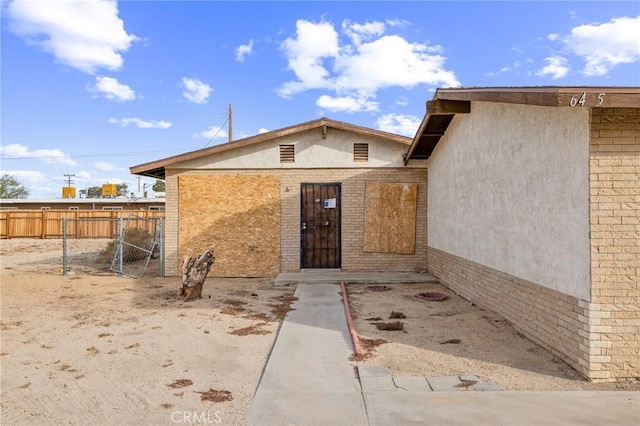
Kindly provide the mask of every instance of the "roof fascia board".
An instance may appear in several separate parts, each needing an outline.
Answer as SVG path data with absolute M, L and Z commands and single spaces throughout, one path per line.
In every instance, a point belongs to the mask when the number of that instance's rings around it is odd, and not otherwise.
M 576 106 L 591 107 L 611 107 L 636 108 L 640 107 L 640 87 L 592 86 L 578 86 L 574 87 L 551 87 L 477 88 L 447 88 L 437 89 L 433 100 L 459 100 L 527 104 L 532 105 L 558 107 L 572 107 Z
M 427 102 L 427 113 L 432 115 L 436 115 L 466 113 L 470 113 L 470 101 L 458 100 L 431 100 Z
M 404 165 L 406 166 L 412 155 L 427 125 L 429 119 L 429 115 L 425 114 L 417 131 L 412 141 L 408 151 L 404 157 Z

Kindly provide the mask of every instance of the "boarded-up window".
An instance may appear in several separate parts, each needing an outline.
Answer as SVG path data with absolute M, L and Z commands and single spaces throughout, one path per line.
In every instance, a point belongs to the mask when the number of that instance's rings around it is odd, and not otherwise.
M 414 183 L 388 183 L 367 181 L 366 188 L 364 236 L 363 251 L 368 252 L 411 254 L 415 253 L 416 218 L 418 185 Z
M 280 162 L 283 163 L 294 163 L 295 161 L 295 152 L 294 145 L 280 145 Z
M 354 143 L 353 147 L 354 161 L 355 162 L 368 162 L 368 144 L 366 143 Z
M 276 176 L 246 175 L 179 175 L 179 256 L 189 253 L 199 254 L 209 247 L 215 247 L 215 262 L 209 276 L 216 277 L 261 277 L 276 276 L 280 271 L 280 178 Z

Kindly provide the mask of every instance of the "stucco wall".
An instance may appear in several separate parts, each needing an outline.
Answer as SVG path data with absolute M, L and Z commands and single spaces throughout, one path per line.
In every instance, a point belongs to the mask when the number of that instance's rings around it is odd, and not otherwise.
M 535 106 L 473 102 L 470 114 L 457 114 L 429 161 L 428 215 L 429 221 L 429 246 L 519 278 L 585 300 L 590 300 L 589 185 L 589 109 L 549 108 Z
M 322 139 L 322 131 L 320 127 L 280 138 L 267 142 L 251 145 L 182 163 L 175 167 L 181 169 L 264 169 L 281 168 L 288 169 L 342 167 L 358 168 L 387 167 L 403 167 L 402 155 L 407 152 L 409 146 L 398 143 L 392 143 L 379 139 L 367 137 L 337 129 L 331 128 L 327 129 L 326 139 Z M 353 143 L 369 143 L 369 162 L 353 162 Z M 279 144 L 291 144 L 295 146 L 295 163 L 280 163 Z

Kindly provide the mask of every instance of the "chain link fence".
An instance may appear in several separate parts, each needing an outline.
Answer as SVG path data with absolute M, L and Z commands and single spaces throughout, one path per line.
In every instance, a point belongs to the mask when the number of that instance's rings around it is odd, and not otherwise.
M 62 219 L 63 249 L 63 270 L 65 275 L 71 275 L 81 273 L 97 275 L 109 275 L 115 272 L 122 276 L 137 278 L 142 277 L 148 272 L 155 276 L 164 277 L 164 238 L 163 231 L 164 220 L 160 218 L 148 218 L 132 215 L 128 219 L 116 218 L 106 218 Z

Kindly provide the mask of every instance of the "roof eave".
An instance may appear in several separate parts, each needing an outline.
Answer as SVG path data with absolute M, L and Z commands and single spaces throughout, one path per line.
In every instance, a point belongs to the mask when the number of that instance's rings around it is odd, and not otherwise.
M 457 88 L 440 88 L 436 90 L 432 101 L 427 102 L 427 111 L 404 159 L 405 165 L 414 158 L 416 150 L 420 148 L 428 153 L 421 153 L 420 159 L 427 159 L 439 141 L 439 136 L 435 142 L 429 141 L 429 146 L 425 149 L 421 144 L 429 130 L 430 124 L 434 115 L 445 113 L 450 113 L 454 115 L 461 112 L 444 108 L 446 102 L 454 101 L 470 103 L 474 101 L 521 104 L 552 107 L 630 108 L 640 108 L 640 87 L 592 86 L 563 87 L 557 86 L 549 86 L 547 87 L 487 87 Z M 435 108 L 429 108 L 432 104 Z

